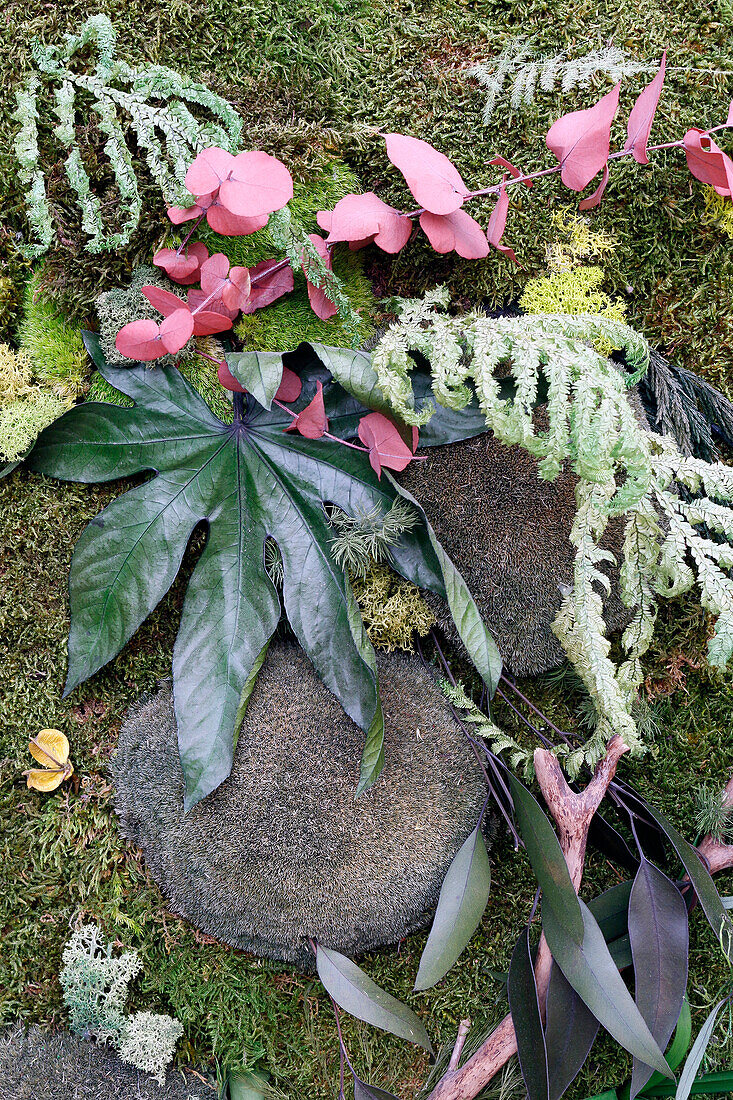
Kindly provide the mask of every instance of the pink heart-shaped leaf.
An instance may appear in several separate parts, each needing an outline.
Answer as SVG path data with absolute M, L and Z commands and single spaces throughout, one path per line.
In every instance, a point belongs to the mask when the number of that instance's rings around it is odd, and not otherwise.
M 194 335 L 210 335 L 230 330 L 233 324 L 232 319 L 222 313 L 211 310 L 204 310 L 191 314 L 194 324 Z
M 209 147 L 198 154 L 188 169 L 184 181 L 187 190 L 196 196 L 202 196 L 213 193 L 232 171 L 235 158 L 232 154 L 218 147 Z
M 507 169 L 512 177 L 518 178 L 523 174 L 522 171 L 515 166 L 510 162 L 501 156 L 497 156 L 488 162 L 490 166 L 502 166 Z M 533 187 L 533 180 L 524 180 L 523 182 L 526 187 Z
M 221 361 L 218 366 L 217 376 L 220 383 L 224 388 L 233 392 L 246 393 L 247 391 L 231 373 L 225 361 Z
M 293 182 L 289 171 L 281 161 L 261 151 L 249 151 L 236 155 L 230 177 L 220 187 L 220 202 L 233 214 L 240 217 L 257 217 L 281 209 L 293 197 Z
M 238 217 L 225 208 L 218 199 L 207 209 L 206 215 L 208 224 L 213 231 L 224 236 L 241 236 L 253 233 L 265 227 L 269 219 L 269 215 L 265 214 L 257 217 Z
M 490 217 L 487 232 L 487 237 L 489 244 L 510 258 L 513 262 L 517 263 L 515 253 L 511 248 L 500 243 L 505 230 L 509 205 L 509 199 L 504 177 L 497 201 Z
M 160 326 L 152 319 L 133 321 L 125 326 L 117 333 L 115 343 L 116 349 L 123 357 L 135 361 L 151 361 L 164 355 L 165 351 L 160 338 Z
M 486 257 L 490 251 L 486 235 L 479 224 L 465 210 L 459 209 L 448 215 L 436 215 L 426 211 L 420 215 L 420 225 L 436 252 L 445 253 L 454 250 L 462 257 L 468 259 L 476 259 Z
M 243 314 L 251 314 L 256 310 L 270 304 L 293 290 L 294 286 L 293 270 L 290 266 L 279 267 L 280 260 L 264 260 L 250 268 L 251 289 L 248 301 L 243 305 L 242 310 Z M 273 268 L 277 268 L 271 274 L 267 273 Z
M 302 389 L 302 382 L 299 376 L 287 367 L 283 367 L 283 373 L 280 385 L 275 395 L 276 399 L 285 403 L 289 403 L 297 400 L 301 393 Z
M 606 188 L 609 178 L 609 167 L 608 163 L 604 166 L 600 184 L 592 194 L 579 202 L 579 210 L 583 211 L 591 209 L 599 205 Z
M 176 250 L 168 248 L 159 250 L 153 257 L 153 263 L 164 270 L 172 280 L 182 285 L 189 285 L 198 281 L 200 268 L 209 255 L 208 250 L 202 242 L 196 242 L 180 253 Z
M 249 269 L 239 266 L 230 268 L 228 281 L 222 292 L 222 299 L 225 306 L 231 310 L 240 311 L 247 302 L 250 294 L 251 283 Z
M 162 288 L 151 285 L 146 285 L 141 288 L 141 291 L 144 296 L 156 310 L 165 316 L 172 314 L 175 310 L 186 308 L 186 304 L 173 293 Z
M 206 303 L 205 311 L 221 315 L 232 320 L 236 318 L 239 311 L 230 309 L 224 304 L 221 298 L 218 298 Z M 207 296 L 203 291 L 198 288 L 193 288 L 187 292 L 187 299 L 189 308 L 193 311 L 200 310 L 206 300 Z
M 404 135 L 390 133 L 385 136 L 388 157 L 403 175 L 410 190 L 417 202 L 427 210 L 435 214 L 450 214 L 461 206 L 468 191 L 458 171 L 448 158 L 425 141 Z
M 393 254 L 399 252 L 409 239 L 412 229 L 412 221 L 385 203 L 372 191 L 361 195 L 347 195 L 338 202 L 332 211 L 318 212 L 317 219 L 322 228 L 329 226 L 328 244 L 346 240 L 356 246 L 361 246 L 372 241 L 385 251 Z
M 624 152 L 631 152 L 635 160 L 641 164 L 648 164 L 647 146 L 653 121 L 664 81 L 666 65 L 666 50 L 662 57 L 660 67 L 653 79 L 642 91 L 636 101 L 630 113 L 627 125 L 627 140 L 624 147 Z
M 570 113 L 557 120 L 551 127 L 546 136 L 546 145 L 554 153 L 561 165 L 561 178 L 564 184 L 574 191 L 582 191 L 594 176 L 607 164 L 610 148 L 610 128 L 618 107 L 620 82 L 591 108 Z
M 191 313 L 187 308 L 183 307 L 168 315 L 160 324 L 160 336 L 162 344 L 167 352 L 174 354 L 182 349 L 194 333 L 194 319 Z
M 307 273 L 309 265 L 309 258 L 305 253 L 303 257 L 304 265 L 304 274 L 306 274 L 307 290 L 311 307 L 318 317 L 323 320 L 327 320 L 337 313 L 337 308 L 327 296 L 324 290 L 311 283 L 307 278 Z M 328 270 L 332 269 L 332 261 L 330 252 L 327 247 L 325 240 L 316 234 L 310 234 L 308 238 L 316 249 Z
M 317 390 L 315 396 L 307 406 L 295 417 L 290 425 L 284 431 L 290 431 L 295 430 L 305 437 L 311 439 L 321 438 L 324 434 L 328 427 L 328 419 L 325 413 L 325 408 L 322 384 L 319 380 L 316 384 Z
M 224 288 L 227 283 L 230 266 L 228 258 L 222 253 L 214 253 L 201 265 L 200 278 L 201 288 L 205 295 L 209 296 L 213 294 L 221 296 Z
M 717 194 L 725 197 L 733 195 L 733 162 L 717 145 L 707 132 L 693 127 L 684 134 L 683 145 L 689 170 L 695 178 L 714 188 Z
M 413 458 L 413 453 L 403 441 L 395 425 L 384 414 L 373 412 L 363 417 L 359 422 L 358 431 L 359 438 L 368 450 L 370 463 L 380 479 L 383 467 L 402 472 Z

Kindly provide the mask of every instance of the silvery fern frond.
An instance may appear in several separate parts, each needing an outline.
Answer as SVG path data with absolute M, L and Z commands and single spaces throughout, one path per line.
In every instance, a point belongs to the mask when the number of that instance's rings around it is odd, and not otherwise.
M 128 140 L 132 135 L 167 203 L 188 205 L 191 199 L 183 183 L 187 168 L 200 150 L 215 144 L 235 153 L 244 124 L 229 103 L 205 86 L 160 65 L 138 71 L 116 57 L 116 33 L 110 20 L 102 14 L 88 18 L 77 35 L 67 35 L 63 44 L 55 47 L 34 42 L 31 47 L 36 69 L 17 91 L 14 118 L 20 124 L 13 143 L 25 192 L 31 239 L 23 249 L 30 258 L 40 255 L 50 247 L 54 236 L 52 217 L 39 156 L 38 140 L 39 98 L 45 87 L 53 94 L 52 112 L 57 120 L 52 133 L 67 152 L 65 163 L 66 178 L 76 195 L 89 252 L 107 251 L 127 245 L 140 220 L 142 203 Z M 104 223 L 102 199 L 95 192 L 80 148 L 75 120 L 83 100 L 89 102 L 105 140 L 104 152 L 114 177 L 118 195 L 116 227 Z M 96 53 L 95 64 L 79 69 L 76 55 L 90 45 Z M 210 118 L 200 122 L 189 110 L 188 103 L 204 108 Z

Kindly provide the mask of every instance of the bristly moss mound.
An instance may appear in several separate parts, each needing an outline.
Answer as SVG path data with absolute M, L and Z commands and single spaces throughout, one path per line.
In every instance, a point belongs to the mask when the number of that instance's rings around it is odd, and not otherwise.
M 83 394 L 87 389 L 90 370 L 79 327 L 71 324 L 59 313 L 41 285 L 41 273 L 36 273 L 27 284 L 23 304 L 23 315 L 18 330 L 18 337 L 21 347 L 32 360 L 34 377 L 46 388 L 60 397 L 74 399 Z
M 414 633 L 424 637 L 438 620 L 416 586 L 400 577 L 385 565 L 374 562 L 363 577 L 352 576 L 352 585 L 368 635 L 375 648 L 387 651 L 399 650 L 414 651 Z
M 509 669 L 519 675 L 533 675 L 561 664 L 567 656 L 551 628 L 564 598 L 573 585 L 574 548 L 569 538 L 577 507 L 575 493 L 578 480 L 566 466 L 553 482 L 540 478 L 537 460 L 519 445 L 505 446 L 490 432 L 472 439 L 426 450 L 426 461 L 411 463 L 398 479 L 421 502 L 438 537 L 466 581 Z M 613 569 L 611 591 L 603 600 L 608 631 L 618 630 L 628 622 L 629 611 L 622 603 L 618 583 L 618 569 Z M 623 521 L 614 518 L 609 524 L 601 546 L 621 561 L 624 535 Z M 428 595 L 442 627 L 451 637 L 456 637 L 442 601 Z M 534 413 L 537 430 L 546 429 L 548 423 L 544 405 Z
M 200 1075 L 184 1068 L 169 1072 L 166 1082 L 162 1085 L 152 1078 L 145 1078 L 136 1068 L 122 1063 L 115 1053 L 107 1047 L 74 1036 L 67 1032 L 53 1034 L 33 1026 L 26 1033 L 20 1025 L 0 1036 L 0 1100 L 133 1100 L 201 1100 L 213 1094 Z
M 170 686 L 130 710 L 112 766 L 118 813 L 125 836 L 144 851 L 147 866 L 174 910 L 203 931 L 230 945 L 311 968 L 309 937 L 350 955 L 396 941 L 426 924 L 453 856 L 475 825 L 486 793 L 481 773 L 440 692 L 417 658 L 397 655 L 379 657 L 380 686 L 386 722 L 384 771 L 378 783 L 360 798 L 354 799 L 363 735 L 318 678 L 303 652 L 296 648 L 273 643 L 257 680 L 237 744 L 231 777 L 186 815 L 183 809 L 183 784 Z

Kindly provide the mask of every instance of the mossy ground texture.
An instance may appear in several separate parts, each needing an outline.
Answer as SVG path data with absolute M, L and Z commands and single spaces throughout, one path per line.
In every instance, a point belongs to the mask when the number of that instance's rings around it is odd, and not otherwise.
M 198 1066 L 261 1064 L 284 1095 L 324 1099 L 335 1094 L 338 1066 L 335 1025 L 327 998 L 316 981 L 210 942 L 167 911 L 165 901 L 115 827 L 107 765 L 124 712 L 133 700 L 167 674 L 185 583 L 200 545 L 195 537 L 181 575 L 164 601 L 113 663 L 63 701 L 69 559 L 76 540 L 93 515 L 120 490 L 57 483 L 19 471 L 0 483 L 0 830 L 4 885 L 0 895 L 0 1020 L 65 1021 L 57 975 L 70 921 L 98 920 L 107 935 L 140 950 L 145 973 L 136 981 L 132 1007 L 175 1014 L 186 1028 L 178 1055 Z M 558 114 L 594 102 L 607 83 L 568 98 L 539 92 L 535 104 L 514 112 L 502 96 L 488 128 L 482 122 L 483 91 L 466 74 L 471 64 L 497 56 L 515 34 L 533 35 L 540 52 L 583 51 L 610 38 L 639 59 L 656 60 L 667 47 L 669 73 L 655 125 L 654 140 L 671 140 L 690 127 L 724 122 L 733 89 L 729 0 L 620 0 L 614 5 L 556 0 L 521 0 L 509 6 L 496 0 L 263 0 L 144 3 L 140 0 L 71 0 L 63 5 L 9 0 L 0 29 L 0 66 L 8 89 L 28 70 L 30 37 L 53 44 L 96 11 L 106 11 L 119 31 L 119 55 L 138 65 L 146 60 L 186 71 L 229 99 L 246 119 L 246 147 L 265 149 L 284 158 L 303 190 L 329 172 L 336 157 L 361 184 L 400 206 L 407 201 L 401 178 L 388 164 L 379 131 L 399 130 L 428 140 L 452 157 L 471 187 L 495 182 L 487 161 L 500 152 L 529 170 L 551 164 L 543 136 Z M 651 168 L 619 163 L 593 225 L 616 238 L 604 290 L 626 302 L 629 320 L 676 359 L 733 394 L 733 264 L 729 235 L 706 211 L 704 188 L 691 179 L 678 151 L 656 154 Z M 647 662 L 647 687 L 659 725 L 654 752 L 623 772 L 691 838 L 694 834 L 692 789 L 699 778 L 724 781 L 733 766 L 733 676 L 706 671 L 703 658 L 707 624 L 689 603 L 665 610 L 658 642 Z M 449 979 L 430 992 L 410 995 L 424 936 L 364 960 L 374 979 L 418 1009 L 436 1042 L 451 1043 L 460 1019 L 469 1016 L 479 1033 L 507 1010 L 500 975 L 531 905 L 534 889 L 527 862 L 500 831 L 492 853 L 492 900 L 479 932 Z M 415 293 L 445 281 L 458 302 L 500 305 L 517 297 L 528 277 L 544 273 L 544 248 L 553 238 L 552 216 L 572 198 L 555 177 L 512 199 L 506 238 L 523 263 L 516 269 L 496 252 L 480 263 L 441 258 L 416 241 L 394 260 L 368 250 L 362 272 L 351 270 L 352 288 L 369 307 L 369 276 L 378 295 Z M 53 116 L 46 114 L 40 141 L 61 238 L 49 256 L 43 284 L 70 320 L 91 325 L 96 294 L 121 283 L 171 231 L 155 187 L 146 186 L 147 218 L 124 254 L 86 255 L 77 212 L 63 189 L 62 154 L 52 137 Z M 0 104 L 0 338 L 17 342 L 23 293 L 32 271 L 16 250 L 16 234 L 26 232 L 16 174 L 9 156 L 12 96 Z M 345 1036 L 359 1074 L 406 1099 L 415 1095 L 429 1068 L 422 1052 L 347 1018 Z M 26 739 L 47 725 L 62 728 L 70 737 L 75 773 L 72 783 L 48 797 L 25 789 Z M 725 987 L 731 974 L 703 920 L 694 913 L 689 991 L 697 1026 Z M 307 313 L 302 292 L 296 301 L 244 320 L 247 339 L 266 348 L 298 340 Z M 568 1096 L 576 1100 L 622 1081 L 630 1066 L 612 1042 L 602 1040 Z M 571 699 L 556 685 L 535 682 L 523 686 L 561 726 L 576 722 Z M 619 871 L 591 851 L 586 882 L 588 896 L 619 880 Z M 711 1069 L 732 1064 L 731 1027 L 711 1049 Z M 622 114 L 642 83 L 631 78 L 622 94 Z M 721 893 L 733 893 L 733 876 L 720 880 Z M 615 125 L 613 145 L 623 142 L 622 124 Z

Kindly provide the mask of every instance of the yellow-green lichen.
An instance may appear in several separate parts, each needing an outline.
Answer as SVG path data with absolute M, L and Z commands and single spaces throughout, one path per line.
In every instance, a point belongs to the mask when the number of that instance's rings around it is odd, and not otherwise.
M 547 313 L 572 315 L 585 314 L 596 314 L 621 322 L 626 322 L 626 304 L 618 299 L 613 299 L 601 289 L 606 274 L 599 266 L 587 265 L 567 270 L 553 271 L 548 275 L 529 280 L 518 303 L 524 311 L 532 314 Z M 594 345 L 599 354 L 608 355 L 617 348 L 605 338 L 599 338 Z
M 706 187 L 704 195 L 705 205 L 705 219 L 706 223 L 714 225 L 721 229 L 729 238 L 733 238 L 733 203 L 728 199 L 717 194 L 713 187 Z
M 396 650 L 414 651 L 413 635 L 415 631 L 420 637 L 428 634 L 436 619 L 416 586 L 400 577 L 385 565 L 374 563 L 363 578 L 352 576 L 354 594 L 359 605 L 366 630 L 373 645 L 378 649 L 389 651 Z

